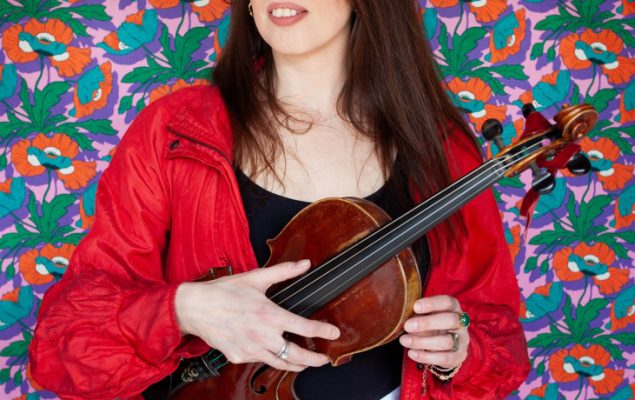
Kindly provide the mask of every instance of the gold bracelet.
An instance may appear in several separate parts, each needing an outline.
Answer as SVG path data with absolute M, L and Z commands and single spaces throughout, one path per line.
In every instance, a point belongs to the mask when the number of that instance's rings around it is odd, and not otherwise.
M 434 365 L 427 365 L 427 369 L 440 380 L 445 382 L 449 380 L 457 374 L 462 364 L 463 363 L 459 363 L 458 365 L 452 368 L 444 368 Z

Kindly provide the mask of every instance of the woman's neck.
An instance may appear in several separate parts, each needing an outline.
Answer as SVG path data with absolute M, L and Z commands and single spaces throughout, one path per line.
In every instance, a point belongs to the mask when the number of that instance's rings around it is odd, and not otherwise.
M 323 117 L 330 116 L 336 112 L 336 104 L 346 78 L 346 54 L 349 37 L 348 29 L 340 33 L 331 41 L 320 48 L 308 53 L 296 55 L 273 53 L 277 85 L 276 90 L 276 97 L 293 108 L 297 107 L 312 113 L 316 113 Z

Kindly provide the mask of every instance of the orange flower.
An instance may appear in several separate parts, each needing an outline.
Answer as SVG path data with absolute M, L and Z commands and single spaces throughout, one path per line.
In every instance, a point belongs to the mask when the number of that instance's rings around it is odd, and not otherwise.
M 614 209 L 614 216 L 615 226 L 614 224 L 615 229 L 620 229 L 628 227 L 635 222 L 635 203 L 632 203 L 630 213 L 624 216 L 622 214 L 619 209 L 620 201 L 622 201 L 619 197 L 616 201 Z
M 610 312 L 610 330 L 615 331 L 623 329 L 629 325 L 635 323 L 635 302 L 628 307 L 625 316 L 621 318 L 618 318 L 615 311 L 616 302 L 613 302 Z
M 515 261 L 520 249 L 520 233 L 521 229 L 520 225 L 514 225 L 509 229 L 512 239 L 512 243 L 508 243 L 508 247 L 509 247 L 512 259 L 515 263 Z
M 6 30 L 3 44 L 9 57 L 16 62 L 27 62 L 37 59 L 38 54 L 49 58 L 53 66 L 57 69 L 59 74 L 66 77 L 78 74 L 90 63 L 90 48 L 79 48 L 68 46 L 73 38 L 72 30 L 61 21 L 57 19 L 50 19 L 43 23 L 31 18 L 24 26 L 24 30 L 19 26 L 15 26 Z
M 26 139 L 15 144 L 12 148 L 11 156 L 16 169 L 19 173 L 25 176 L 30 176 L 42 174 L 48 169 L 55 171 L 59 179 L 63 181 L 65 188 L 76 190 L 86 185 L 96 174 L 96 163 L 73 160 L 78 154 L 78 146 L 74 141 L 64 134 L 55 134 L 50 138 L 40 133 L 32 142 Z
M 112 80 L 111 63 L 107 61 L 96 69 L 92 69 L 83 76 L 75 89 L 73 100 L 75 107 L 75 118 L 81 118 L 93 114 L 95 110 L 104 108 L 107 103 L 108 97 L 112 90 Z M 98 87 L 89 94 L 90 101 L 80 101 L 80 94 L 84 100 L 87 91 L 91 90 L 96 83 Z
M 476 19 L 480 22 L 488 23 L 496 20 L 506 10 L 507 6 L 506 0 L 475 0 L 468 3 L 470 10 L 476 15 Z
M 511 36 L 507 37 L 506 44 L 503 48 L 497 49 L 494 40 L 494 31 L 490 35 L 489 47 L 491 54 L 491 63 L 495 63 L 506 60 L 511 55 L 517 54 L 520 50 L 520 47 L 526 35 L 525 9 L 520 9 L 515 14 L 519 26 L 513 30 L 513 34 Z
M 587 137 L 580 141 L 580 145 L 582 149 L 588 156 L 594 168 L 597 172 L 598 179 L 602 184 L 605 190 L 612 191 L 623 189 L 626 185 L 633 177 L 634 165 L 624 165 L 615 163 L 621 153 L 619 149 L 609 138 L 601 138 L 594 142 Z
M 607 295 L 619 292 L 623 286 L 629 282 L 629 271 L 625 269 L 610 267 L 607 273 L 601 275 L 597 275 L 593 277 L 595 283 L 598 287 L 600 292 Z
M 436 7 L 443 8 L 453 7 L 459 3 L 459 0 L 430 0 L 430 3 Z
M 622 383 L 624 371 L 618 371 L 606 367 L 610 360 L 610 354 L 600 345 L 594 344 L 586 348 L 578 344 L 573 347 L 570 351 L 563 349 L 553 354 L 550 358 L 549 365 L 549 369 L 554 379 L 559 382 L 570 382 L 580 378 L 588 378 L 589 384 L 593 387 L 596 394 L 606 394 L 612 392 Z
M 492 118 L 502 121 L 506 118 L 506 107 L 487 104 L 483 104 L 490 100 L 492 93 L 490 87 L 485 84 L 485 82 L 478 78 L 471 78 L 467 81 L 463 81 L 459 78 L 455 78 L 448 83 L 448 87 L 454 95 L 454 100 L 457 106 L 465 110 L 468 114 L 470 121 L 479 129 L 485 120 Z
M 19 263 L 20 272 L 27 282 L 36 285 L 40 285 L 48 283 L 54 279 L 54 275 L 62 275 L 69 263 L 70 258 L 76 246 L 69 244 L 65 244 L 58 248 L 48 243 L 40 252 L 34 249 L 28 251 L 20 256 Z
M 150 4 L 155 8 L 163 9 L 167 8 L 171 8 L 176 6 L 179 4 L 179 0 L 149 0 Z
M 11 25 L 2 33 L 2 46 L 10 59 L 17 63 L 24 63 L 33 61 L 38 58 L 38 54 L 32 50 L 28 43 L 19 39 L 19 35 L 23 32 L 23 27 L 20 25 Z M 24 50 L 21 48 L 23 47 L 27 48 Z
M 222 0 L 198 0 L 190 3 L 193 10 L 198 16 L 201 21 L 206 22 L 211 22 L 221 17 L 223 14 L 230 6 L 229 2 Z
M 20 287 L 17 287 L 10 291 L 3 294 L 0 299 L 2 300 L 6 300 L 15 303 L 17 303 L 19 298 Z
M 631 109 L 630 110 L 626 108 L 626 103 L 625 99 L 626 95 L 626 92 L 624 92 L 621 97 L 620 100 L 620 123 L 622 124 L 626 124 L 635 121 L 635 108 Z
M 635 14 L 635 3 L 631 0 L 622 0 L 622 14 L 625 16 L 632 15 L 630 14 Z
M 573 250 L 570 248 L 563 248 L 555 253 L 553 260 L 553 265 L 555 273 L 558 278 L 563 281 L 576 281 L 581 279 L 585 276 L 579 269 L 575 263 L 570 263 L 569 260 L 570 255 L 573 254 Z
M 635 72 L 635 61 L 627 57 L 620 56 L 619 53 L 624 49 L 624 44 L 621 38 L 611 30 L 602 30 L 597 33 L 590 29 L 587 29 L 580 35 L 573 33 L 565 37 L 560 44 L 560 51 L 564 64 L 571 69 L 583 69 L 590 68 L 593 64 L 600 65 L 604 74 L 606 74 L 610 83 L 617 84 L 627 83 Z
M 189 83 L 182 79 L 178 79 L 171 87 L 167 85 L 162 85 L 154 89 L 150 93 L 150 102 L 153 102 L 166 95 L 174 92 L 182 88 L 193 86 L 208 85 L 209 81 L 202 79 L 197 79 L 190 83 Z
M 578 374 L 573 371 L 572 368 L 565 368 L 565 357 L 569 356 L 569 351 L 566 349 L 562 349 L 552 354 L 549 360 L 549 370 L 553 378 L 558 382 L 571 382 L 579 378 Z

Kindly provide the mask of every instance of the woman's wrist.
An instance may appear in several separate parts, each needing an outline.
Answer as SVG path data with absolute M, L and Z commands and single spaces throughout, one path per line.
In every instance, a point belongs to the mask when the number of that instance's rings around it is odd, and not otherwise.
M 175 298 L 175 305 L 174 303 L 176 320 L 182 335 L 191 334 L 190 323 L 191 320 L 190 313 L 192 309 L 190 300 L 193 286 L 197 283 L 186 282 L 181 284 L 177 287 Z

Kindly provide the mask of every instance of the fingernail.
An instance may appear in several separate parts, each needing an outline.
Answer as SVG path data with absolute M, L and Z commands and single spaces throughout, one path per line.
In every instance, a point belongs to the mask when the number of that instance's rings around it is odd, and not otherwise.
M 413 331 L 417 329 L 417 322 L 412 320 L 409 321 L 405 323 L 405 330 L 411 332 L 409 331 Z
M 298 260 L 297 266 L 300 268 L 305 268 L 310 266 L 311 265 L 311 261 L 308 259 L 304 259 L 299 261 Z
M 409 351 L 408 352 L 408 356 L 413 359 L 417 359 L 418 357 L 418 355 L 416 351 L 411 350 Z
M 406 336 L 402 336 L 400 339 L 401 344 L 404 346 L 408 346 L 412 344 L 412 340 L 411 338 Z
M 424 306 L 423 302 L 419 301 L 416 301 L 414 305 L 414 311 L 418 313 L 419 313 L 423 312 L 424 308 Z
M 337 339 L 340 335 L 340 331 L 337 329 L 333 329 L 331 333 L 331 338 L 333 339 Z

